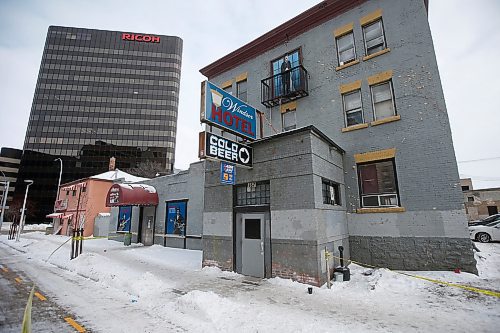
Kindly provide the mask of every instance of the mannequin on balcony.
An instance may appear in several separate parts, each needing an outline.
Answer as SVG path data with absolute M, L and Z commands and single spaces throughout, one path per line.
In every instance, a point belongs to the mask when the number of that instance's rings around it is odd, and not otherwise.
M 281 66 L 281 70 L 283 89 L 283 95 L 288 95 L 290 92 L 290 77 L 291 63 L 288 58 L 288 55 L 286 55 L 283 62 Z

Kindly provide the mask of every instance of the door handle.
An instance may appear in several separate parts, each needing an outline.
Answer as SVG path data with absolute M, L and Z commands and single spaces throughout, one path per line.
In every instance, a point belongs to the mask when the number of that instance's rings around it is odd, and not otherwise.
M 260 242 L 261 251 L 263 254 L 264 250 L 264 246 L 263 242 Z

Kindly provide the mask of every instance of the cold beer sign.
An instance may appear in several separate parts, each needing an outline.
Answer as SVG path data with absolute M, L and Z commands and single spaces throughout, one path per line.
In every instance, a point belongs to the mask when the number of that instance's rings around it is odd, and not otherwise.
M 252 167 L 252 162 L 253 152 L 251 147 L 241 144 L 220 136 L 218 136 L 208 132 L 201 132 L 199 140 L 199 158 L 203 159 L 206 158 L 215 159 L 235 164 L 246 167 Z
M 255 108 L 249 105 L 208 81 L 202 82 L 201 109 L 201 121 L 223 129 L 236 135 L 248 138 L 254 140 L 256 139 L 256 127 L 257 123 L 256 118 L 257 112 Z

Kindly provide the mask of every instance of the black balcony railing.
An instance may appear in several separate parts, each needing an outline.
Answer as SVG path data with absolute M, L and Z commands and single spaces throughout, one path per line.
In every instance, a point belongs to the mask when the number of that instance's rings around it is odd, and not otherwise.
M 277 74 L 265 79 L 261 80 L 261 103 L 268 107 L 270 107 L 289 102 L 303 97 L 308 96 L 308 74 L 306 69 L 301 65 L 299 65 L 286 72 Z

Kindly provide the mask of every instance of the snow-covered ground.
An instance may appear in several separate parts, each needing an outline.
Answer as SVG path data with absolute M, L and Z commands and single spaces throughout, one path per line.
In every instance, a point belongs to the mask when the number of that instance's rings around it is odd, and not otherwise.
M 126 247 L 121 243 L 104 239 L 85 241 L 83 254 L 76 259 L 69 261 L 69 242 L 64 245 L 47 260 L 53 251 L 69 238 L 62 236 L 46 235 L 42 232 L 30 232 L 22 235 L 20 242 L 8 241 L 5 234 L 0 236 L 0 249 L 9 256 L 0 258 L 0 264 L 20 268 L 49 295 L 78 315 L 78 320 L 95 332 L 235 332 L 468 332 L 498 332 L 500 320 L 500 298 L 437 284 L 413 278 L 385 269 L 372 270 L 351 264 L 351 282 L 334 282 L 331 289 L 314 288 L 312 296 L 307 293 L 307 285 L 278 278 L 258 280 L 213 268 L 201 268 L 202 251 L 182 250 L 157 246 L 145 247 L 137 245 Z M 476 244 L 482 252 L 476 254 L 480 277 L 468 273 L 440 272 L 407 272 L 440 280 L 493 290 L 500 291 L 500 243 Z

